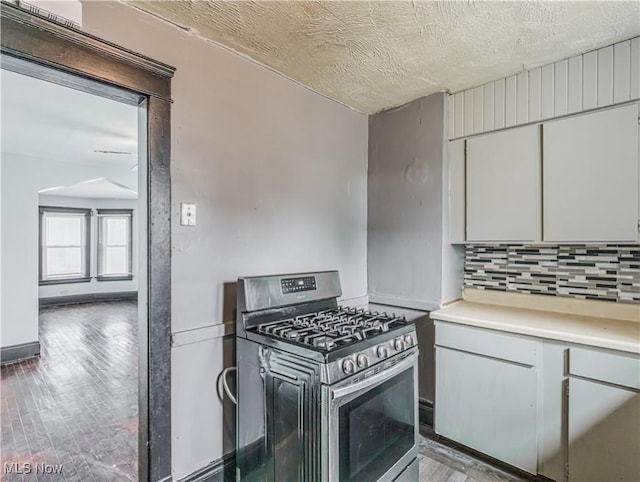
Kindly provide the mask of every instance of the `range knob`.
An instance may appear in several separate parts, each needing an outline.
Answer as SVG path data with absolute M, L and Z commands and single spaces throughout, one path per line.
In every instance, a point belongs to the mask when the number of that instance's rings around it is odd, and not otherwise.
M 385 358 L 387 358 L 389 355 L 389 349 L 385 346 L 378 346 L 376 352 L 377 356 L 382 359 Z
M 360 353 L 362 354 L 358 354 L 356 358 L 357 364 L 360 368 L 365 368 L 369 366 L 369 357 L 365 354 Z
M 394 340 L 394 344 L 393 345 L 395 350 L 397 351 L 401 351 L 405 349 L 405 343 L 403 339 L 402 338 L 398 338 Z
M 355 369 L 355 364 L 353 360 L 351 359 L 345 359 L 342 363 L 342 369 L 343 373 L 347 374 L 351 374 L 354 373 Z
M 407 347 L 409 347 L 413 346 L 415 342 L 413 336 L 411 335 L 405 335 L 404 338 L 404 342 Z

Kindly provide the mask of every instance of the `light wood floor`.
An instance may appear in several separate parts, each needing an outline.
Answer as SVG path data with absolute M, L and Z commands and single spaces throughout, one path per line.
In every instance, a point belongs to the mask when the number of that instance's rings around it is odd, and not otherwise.
M 511 482 L 521 482 L 529 480 L 509 473 L 440 443 L 432 439 L 421 436 L 419 459 L 420 482 L 496 482 L 500 481 Z

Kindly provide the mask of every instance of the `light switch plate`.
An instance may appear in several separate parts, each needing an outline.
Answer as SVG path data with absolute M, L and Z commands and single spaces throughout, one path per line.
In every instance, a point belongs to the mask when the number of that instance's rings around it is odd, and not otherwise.
M 181 203 L 181 226 L 196 226 L 196 203 Z

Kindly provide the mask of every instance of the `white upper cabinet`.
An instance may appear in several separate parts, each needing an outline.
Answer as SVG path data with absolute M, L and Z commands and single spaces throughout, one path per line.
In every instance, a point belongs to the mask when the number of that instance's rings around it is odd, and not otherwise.
M 465 140 L 461 139 L 449 142 L 449 243 L 456 244 L 464 243 L 465 239 Z
M 498 132 L 468 139 L 466 157 L 466 241 L 539 241 L 541 237 L 541 142 L 539 125 L 532 125 Z
M 634 104 L 556 121 L 543 124 L 543 241 L 556 242 L 634 242 L 638 240 L 639 199 L 638 194 L 639 177 L 638 168 L 638 105 Z

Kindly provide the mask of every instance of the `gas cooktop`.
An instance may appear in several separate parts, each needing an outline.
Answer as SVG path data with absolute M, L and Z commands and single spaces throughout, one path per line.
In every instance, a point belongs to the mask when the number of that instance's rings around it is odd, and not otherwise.
M 325 351 L 329 351 L 365 340 L 399 328 L 409 324 L 404 316 L 397 316 L 393 314 L 366 311 L 362 309 L 346 307 L 337 307 L 316 312 L 308 313 L 291 318 L 259 324 L 255 329 L 260 333 L 266 336 L 297 343 Z

